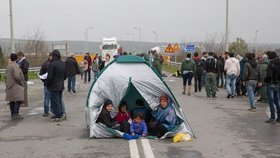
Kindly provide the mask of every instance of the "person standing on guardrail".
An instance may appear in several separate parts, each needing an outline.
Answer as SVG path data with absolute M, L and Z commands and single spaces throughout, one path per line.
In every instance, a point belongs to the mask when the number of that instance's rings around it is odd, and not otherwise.
M 41 79 L 44 83 L 44 112 L 43 117 L 47 117 L 49 116 L 49 112 L 50 98 L 50 93 L 46 85 L 46 78 L 45 78 L 47 75 L 48 66 L 51 60 L 51 57 L 52 53 L 49 53 L 48 58 L 42 65 L 40 70 L 39 75 L 41 76 L 45 75 L 46 76 L 42 78 L 40 77 Z
M 84 60 L 86 60 L 88 64 L 88 68 L 86 72 L 88 75 L 88 82 L 90 82 L 91 78 L 91 70 L 92 60 L 90 55 L 88 51 L 84 57 Z M 86 82 L 86 77 L 85 80 Z
M 26 59 L 23 52 L 19 52 L 17 53 L 18 57 L 17 64 L 18 62 L 19 66 L 23 73 L 25 81 L 24 90 L 24 100 L 21 105 L 22 106 L 28 106 L 28 87 L 27 83 L 28 79 L 29 63 Z
M 54 50 L 52 53 L 52 59 L 49 64 L 48 67 L 48 74 L 46 82 L 46 87 L 47 85 L 49 92 L 50 90 L 51 106 L 52 110 L 55 116 L 51 117 L 52 121 L 59 121 L 63 119 L 63 105 L 62 95 L 64 88 L 64 80 L 65 80 L 67 76 L 66 74 L 65 63 L 62 61 L 61 60 L 60 52 L 58 50 Z
M 19 115 L 20 104 L 24 99 L 24 89 L 25 81 L 24 76 L 21 70 L 17 64 L 16 65 L 16 61 L 18 57 L 16 54 L 11 54 L 10 57 L 11 61 L 8 65 L 6 69 L 6 90 L 5 88 L 6 96 L 6 101 L 9 101 L 11 113 L 11 118 L 14 119 L 23 119 L 23 117 Z
M 74 59 L 74 54 L 72 53 L 70 53 L 69 57 L 66 59 L 65 64 L 67 74 L 68 82 L 68 92 L 73 91 L 73 93 L 76 93 L 75 87 L 76 83 L 76 75 L 81 73 L 80 72 L 79 66 L 75 58 Z

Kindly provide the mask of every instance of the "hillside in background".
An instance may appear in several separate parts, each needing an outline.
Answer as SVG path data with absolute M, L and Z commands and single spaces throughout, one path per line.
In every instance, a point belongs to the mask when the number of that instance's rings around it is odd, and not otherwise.
M 122 47 L 124 51 L 131 52 L 146 52 L 150 50 L 151 48 L 156 47 L 158 46 L 162 48 L 162 53 L 168 44 L 169 43 L 158 43 L 146 42 L 128 41 L 119 41 L 120 46 Z M 53 50 L 52 49 L 52 45 L 55 44 L 63 44 L 67 43 L 68 47 L 68 52 L 74 52 L 78 54 L 84 52 L 85 48 L 85 42 L 83 41 L 70 41 L 64 40 L 66 41 L 45 41 L 48 46 L 49 51 Z M 259 51 L 272 50 L 280 49 L 280 43 L 278 44 L 269 44 L 259 43 L 258 42 L 257 47 Z M 88 48 L 89 52 L 99 53 L 101 52 L 100 47 L 101 42 L 88 42 Z M 9 48 L 10 40 L 8 39 L 0 39 L 0 46 L 2 47 L 5 54 L 9 53 Z M 22 44 L 26 40 L 16 40 L 16 46 Z M 195 44 L 199 46 L 201 42 L 192 42 Z M 253 45 L 249 43 L 248 45 L 250 50 Z

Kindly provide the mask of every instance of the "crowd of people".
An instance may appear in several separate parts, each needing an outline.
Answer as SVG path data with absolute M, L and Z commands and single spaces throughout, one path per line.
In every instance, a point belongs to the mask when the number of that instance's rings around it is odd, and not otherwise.
M 232 99 L 236 96 L 248 97 L 249 106 L 248 110 L 254 112 L 256 109 L 256 95 L 260 95 L 260 99 L 258 101 L 269 104 L 271 117 L 264 122 L 271 123 L 280 122 L 280 102 L 279 98 L 280 92 L 280 60 L 275 51 L 268 51 L 260 56 L 256 57 L 254 53 L 248 53 L 243 56 L 234 54 L 233 52 L 226 52 L 221 56 L 218 57 L 214 52 L 203 52 L 201 57 L 199 57 L 198 53 L 194 53 L 193 58 L 191 58 L 191 54 L 187 54 L 187 57 L 182 61 L 181 68 L 181 72 L 183 80 L 183 90 L 182 94 L 186 95 L 186 84 L 187 86 L 187 93 L 190 97 L 191 93 L 192 80 L 194 77 L 194 92 L 201 92 L 202 85 L 205 85 L 205 88 L 207 97 L 211 97 L 216 98 L 216 94 L 219 88 L 225 88 L 227 93 L 226 99 Z

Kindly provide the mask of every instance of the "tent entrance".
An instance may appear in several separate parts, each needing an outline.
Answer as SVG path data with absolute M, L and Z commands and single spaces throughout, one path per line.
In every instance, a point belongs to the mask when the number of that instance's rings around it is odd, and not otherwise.
M 144 101 L 144 105 L 147 109 L 151 109 L 146 101 L 143 97 L 131 82 L 129 82 L 129 85 L 125 95 L 124 96 L 121 100 L 121 102 L 124 101 L 126 101 L 128 105 L 128 110 L 130 111 L 136 107 L 136 100 L 141 99 Z

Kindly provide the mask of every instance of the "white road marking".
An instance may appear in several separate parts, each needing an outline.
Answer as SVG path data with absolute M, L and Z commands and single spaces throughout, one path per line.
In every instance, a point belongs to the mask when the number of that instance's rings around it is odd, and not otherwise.
M 130 140 L 129 142 L 130 156 L 132 158 L 139 158 L 139 154 L 137 146 L 136 140 Z
M 142 145 L 143 151 L 144 149 L 144 154 L 146 158 L 155 158 L 155 157 L 152 150 L 151 146 L 148 139 L 141 139 Z

